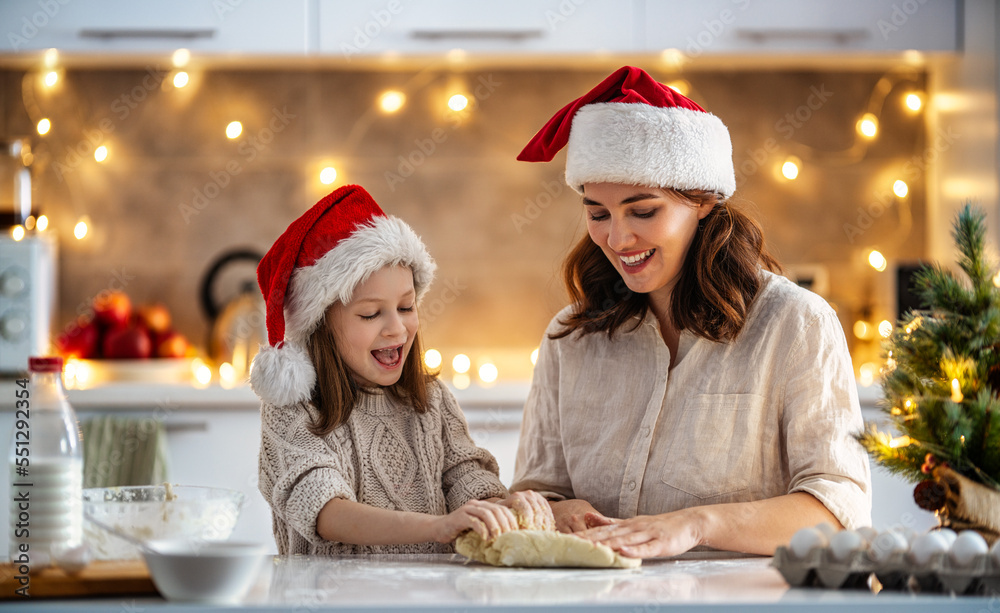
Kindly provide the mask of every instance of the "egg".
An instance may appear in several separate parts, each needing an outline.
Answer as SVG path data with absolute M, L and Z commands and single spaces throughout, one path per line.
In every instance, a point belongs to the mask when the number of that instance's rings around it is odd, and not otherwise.
M 870 555 L 875 561 L 880 563 L 884 562 L 888 559 L 895 553 L 906 552 L 909 548 L 909 544 L 905 536 L 901 533 L 894 531 L 887 531 L 878 534 L 874 539 L 870 541 L 869 548 Z
M 866 540 L 857 532 L 850 530 L 843 530 L 834 534 L 829 540 L 829 546 L 832 556 L 839 561 L 846 561 L 854 551 L 864 550 L 866 546 Z
M 941 528 L 936 531 L 943 536 L 950 547 L 951 547 L 957 538 L 958 534 L 953 530 L 949 528 Z
M 946 537 L 937 531 L 931 531 L 917 537 L 911 544 L 909 552 L 912 560 L 919 565 L 924 565 L 928 563 L 934 555 L 949 551 L 949 546 Z
M 988 552 L 989 548 L 984 538 L 977 532 L 973 530 L 966 530 L 958 534 L 954 542 L 951 546 L 949 554 L 952 560 L 959 566 L 968 566 L 975 558 Z
M 872 543 L 878 535 L 878 531 L 870 526 L 865 526 L 857 528 L 856 532 L 864 538 L 867 543 Z
M 816 525 L 815 528 L 822 532 L 828 541 L 838 530 L 834 526 L 827 522 L 823 522 Z
M 790 542 L 789 547 L 795 557 L 802 559 L 806 557 L 813 548 L 822 548 L 827 545 L 828 540 L 824 532 L 816 528 L 805 527 L 801 529 L 794 534 Z

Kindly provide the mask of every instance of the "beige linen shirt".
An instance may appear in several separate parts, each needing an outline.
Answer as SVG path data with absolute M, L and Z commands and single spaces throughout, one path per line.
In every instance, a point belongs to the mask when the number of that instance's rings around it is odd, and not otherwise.
M 849 529 L 871 524 L 871 475 L 866 454 L 852 436 L 863 428 L 853 369 L 843 330 L 833 310 L 823 299 L 782 277 L 765 271 L 763 284 L 743 330 L 732 343 L 716 343 L 682 331 L 675 368 L 669 370 L 670 354 L 651 313 L 633 330 L 624 325 L 610 340 L 605 332 L 550 340 L 547 334 L 563 328 L 558 322 L 572 309 L 567 307 L 553 319 L 542 342 L 524 414 L 512 490 L 534 489 L 558 497 L 584 499 L 606 516 L 621 518 L 662 513 L 699 505 L 760 500 L 800 491 L 814 495 Z

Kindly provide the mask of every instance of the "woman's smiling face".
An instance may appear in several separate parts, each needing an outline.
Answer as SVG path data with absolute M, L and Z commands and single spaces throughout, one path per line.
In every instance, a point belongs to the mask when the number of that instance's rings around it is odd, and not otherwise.
M 584 187 L 583 203 L 586 210 L 587 229 L 592 240 L 599 246 L 622 277 L 628 288 L 636 293 L 659 294 L 667 298 L 677 280 L 700 220 L 710 212 L 714 204 L 696 204 L 664 189 L 611 183 L 586 183 Z
M 377 271 L 355 288 L 350 303 L 335 302 L 327 311 L 326 323 L 332 330 L 338 351 L 358 384 L 365 387 L 390 386 L 398 381 L 413 342 L 419 323 L 415 305 L 416 297 L 411 269 L 401 266 L 387 266 Z

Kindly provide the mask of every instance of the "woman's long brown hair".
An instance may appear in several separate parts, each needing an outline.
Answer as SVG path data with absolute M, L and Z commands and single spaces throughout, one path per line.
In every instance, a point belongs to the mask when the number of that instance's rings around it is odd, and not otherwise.
M 701 222 L 690 246 L 677 283 L 671 295 L 670 316 L 677 327 L 713 341 L 729 341 L 737 337 L 745 324 L 750 307 L 760 288 L 759 268 L 780 272 L 781 267 L 765 248 L 763 233 L 758 223 L 714 192 L 666 190 L 697 205 L 711 203 L 715 206 Z M 643 320 L 649 307 L 647 295 L 629 291 L 620 274 L 600 248 L 587 234 L 578 242 L 565 261 L 564 280 L 575 310 L 561 322 L 564 329 L 549 336 L 556 340 L 579 330 L 583 334 L 605 332 L 610 336 L 632 318 L 638 318 L 633 329 Z
M 309 424 L 310 431 L 317 436 L 324 436 L 348 420 L 353 410 L 364 394 L 372 392 L 357 384 L 337 348 L 334 334 L 324 319 L 309 338 L 308 351 L 316 371 L 316 383 L 312 393 L 312 402 L 319 414 L 318 419 Z M 419 333 L 417 333 L 402 368 L 400 379 L 394 384 L 385 388 L 386 392 L 395 399 L 409 404 L 418 413 L 426 412 L 428 403 L 427 382 L 435 376 L 426 370 L 423 363 Z

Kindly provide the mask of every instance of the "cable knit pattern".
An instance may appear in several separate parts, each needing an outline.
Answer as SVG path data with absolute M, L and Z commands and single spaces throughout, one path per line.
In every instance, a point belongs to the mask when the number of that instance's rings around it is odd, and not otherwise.
M 430 407 L 424 415 L 380 392 L 364 395 L 347 422 L 322 438 L 309 433 L 308 424 L 317 411 L 309 401 L 284 407 L 262 404 L 262 434 L 259 461 L 259 489 L 271 507 L 274 535 L 280 554 L 451 553 L 451 544 L 427 543 L 408 545 L 364 546 L 325 541 L 315 530 L 318 512 L 331 498 L 341 498 L 387 509 L 444 515 L 471 500 L 507 496 L 507 490 L 499 480 L 497 462 L 489 452 L 476 446 L 470 437 L 465 419 L 452 393 L 437 380 L 429 388 Z

